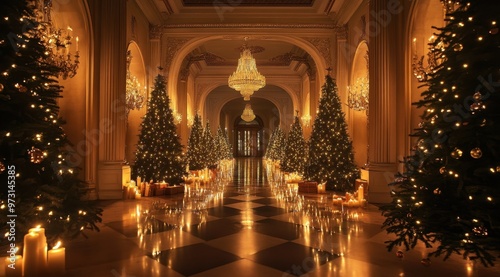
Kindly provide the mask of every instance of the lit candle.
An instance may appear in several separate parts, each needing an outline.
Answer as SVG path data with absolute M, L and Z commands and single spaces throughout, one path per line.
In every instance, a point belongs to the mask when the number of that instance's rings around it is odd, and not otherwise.
M 361 206 L 364 198 L 364 189 L 362 184 L 361 183 L 358 189 L 358 201 L 361 203 L 359 203 Z
M 139 175 L 137 178 L 137 184 L 138 186 L 142 185 L 142 179 Z
M 23 266 L 22 264 L 23 272 L 23 276 L 29 277 L 30 276 L 38 276 L 38 275 L 42 269 L 42 265 L 43 259 L 42 252 L 44 248 L 41 244 L 40 233 L 36 232 L 30 232 L 24 236 L 23 261 Z
M 21 255 L 16 255 L 13 257 L 9 257 L 5 258 L 5 276 L 10 277 L 20 277 L 22 276 L 23 268 L 23 259 Z
M 63 247 L 59 247 L 61 246 L 61 242 L 59 241 L 52 249 L 48 251 L 48 267 L 49 271 L 52 275 L 50 276 L 61 276 L 65 274 L 65 248 Z

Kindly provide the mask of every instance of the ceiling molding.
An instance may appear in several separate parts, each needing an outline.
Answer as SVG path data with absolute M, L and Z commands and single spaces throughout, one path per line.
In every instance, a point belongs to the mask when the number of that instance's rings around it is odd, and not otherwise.
M 337 25 L 333 24 L 260 24 L 230 23 L 226 24 L 218 23 L 214 24 L 206 23 L 190 23 L 188 24 L 166 24 L 162 25 L 162 28 L 169 29 L 176 29 L 205 28 L 214 28 L 218 29 L 235 28 L 263 28 L 274 29 L 278 28 L 293 29 L 335 29 Z
M 255 7 L 312 7 L 315 1 L 313 0 L 239 0 L 238 2 L 227 0 L 221 0 L 219 4 L 225 4 L 229 6 Z M 188 7 L 207 7 L 207 6 L 211 7 L 215 5 L 213 0 L 182 0 L 183 6 Z

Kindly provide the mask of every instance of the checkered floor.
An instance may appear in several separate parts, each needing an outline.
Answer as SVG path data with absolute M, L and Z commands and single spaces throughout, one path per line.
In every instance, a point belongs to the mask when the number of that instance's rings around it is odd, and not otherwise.
M 134 277 L 157 276 L 388 276 L 438 276 L 444 274 L 451 276 L 500 276 L 500 267 L 484 269 L 481 265 L 464 261 L 456 257 L 444 262 L 440 259 L 435 259 L 426 267 L 420 262 L 428 251 L 421 246 L 399 258 L 386 250 L 383 242 L 389 238 L 381 228 L 382 218 L 377 208 L 371 205 L 363 209 L 342 210 L 329 204 L 326 195 L 299 195 L 296 201 L 283 201 L 276 196 L 276 191 L 267 179 L 260 160 L 242 159 L 237 162 L 232 182 L 211 190 L 207 187 L 197 190 L 193 188 L 183 195 L 143 198 L 139 200 L 110 201 L 104 203 L 104 215 L 101 232 L 89 233 L 89 239 L 78 239 L 69 243 L 67 247 L 67 276 L 79 277 L 88 276 L 123 276 Z

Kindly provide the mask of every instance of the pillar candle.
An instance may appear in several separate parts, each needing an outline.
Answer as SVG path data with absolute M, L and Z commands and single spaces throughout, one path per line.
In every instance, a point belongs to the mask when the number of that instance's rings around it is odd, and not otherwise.
M 364 199 L 364 189 L 362 184 L 361 183 L 358 189 L 358 200 L 360 203 L 361 206 Z
M 51 274 L 51 276 L 61 276 L 65 274 L 65 248 L 63 247 L 59 247 L 60 243 L 59 241 L 56 246 L 52 249 L 48 251 L 48 270 Z
M 23 267 L 23 259 L 21 255 L 16 255 L 16 256 L 12 258 L 16 259 L 14 261 L 9 257 L 5 258 L 5 276 L 8 277 L 22 277 Z
M 40 233 L 34 232 L 30 232 L 24 236 L 23 259 L 23 266 L 22 264 L 23 272 L 23 276 L 29 277 L 34 276 L 39 276 L 39 272 L 42 270 L 42 266 L 43 260 L 42 252 L 44 248 L 41 244 Z
M 137 182 L 136 182 L 139 187 L 142 183 L 142 179 L 139 175 L 137 178 Z

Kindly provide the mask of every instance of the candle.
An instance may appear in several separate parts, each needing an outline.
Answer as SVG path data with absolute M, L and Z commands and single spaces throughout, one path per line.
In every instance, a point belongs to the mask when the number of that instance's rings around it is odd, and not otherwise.
M 360 203 L 361 206 L 364 198 L 364 189 L 362 184 L 361 183 L 358 189 L 358 200 Z
M 43 257 L 42 254 L 44 247 L 42 247 L 40 237 L 40 233 L 36 232 L 30 232 L 24 236 L 24 243 L 23 254 L 24 256 L 22 268 L 23 268 L 23 276 L 29 277 L 30 276 L 38 276 L 38 275 L 42 268 Z
M 137 185 L 142 185 L 142 179 L 139 175 L 137 178 L 136 184 L 137 182 Z
M 51 276 L 61 276 L 65 274 L 65 248 L 63 247 L 59 247 L 61 246 L 61 242 L 59 241 L 54 247 L 54 248 L 48 251 L 48 267 L 49 271 L 51 274 Z
M 8 277 L 22 277 L 23 265 L 23 259 L 21 255 L 16 255 L 13 257 L 9 257 L 5 258 L 5 276 Z
M 135 197 L 135 199 L 140 199 L 141 197 L 141 193 L 140 192 L 136 192 Z
M 77 35 L 76 40 L 76 52 L 80 51 L 79 50 L 79 45 L 78 47 L 79 42 L 79 38 Z

